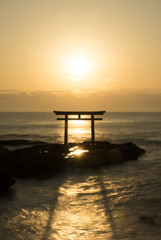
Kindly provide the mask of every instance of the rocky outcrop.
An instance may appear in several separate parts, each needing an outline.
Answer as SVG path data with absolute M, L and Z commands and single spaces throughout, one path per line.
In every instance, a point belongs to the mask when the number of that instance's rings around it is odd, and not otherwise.
M 58 144 L 45 144 L 41 145 L 38 145 L 31 147 L 20 149 L 9 151 L 3 152 L 1 155 L 0 162 L 0 166 L 7 171 L 9 171 L 13 176 L 25 178 L 31 177 L 30 178 L 36 177 L 40 178 L 45 176 L 49 176 L 65 169 L 67 164 L 67 162 L 63 155 L 65 148 L 64 150 L 64 145 Z
M 121 151 L 123 158 L 124 161 L 131 160 L 139 159 L 137 158 L 146 152 L 145 151 L 145 150 L 139 147 L 133 143 L 131 142 L 128 143 L 120 144 L 120 146 L 118 146 L 118 149 Z
M 86 142 L 78 144 L 73 143 L 66 146 L 62 144 L 49 144 L 45 143 L 38 145 L 38 141 L 35 146 L 15 150 L 11 150 L 5 147 L 4 146 L 0 148 L 0 168 L 5 172 L 9 172 L 13 176 L 25 178 L 31 177 L 38 178 L 49 176 L 53 175 L 66 170 L 69 164 L 75 167 L 97 167 L 101 166 L 105 164 L 117 164 L 123 161 L 131 160 L 136 159 L 145 152 L 145 151 L 132 143 L 118 144 L 112 144 L 108 142 L 102 142 L 98 141 L 100 142 L 95 142 L 95 146 L 91 145 L 91 142 Z M 82 154 L 78 155 L 73 155 L 72 157 L 66 158 L 70 151 L 70 149 L 75 146 L 79 146 L 77 147 L 88 151 Z M 21 144 L 25 143 L 21 140 Z M 17 142 L 18 146 L 20 143 Z
M 122 162 L 125 161 L 138 159 L 138 157 L 145 153 L 145 150 L 139 147 L 131 142 L 122 144 L 112 144 L 108 142 L 102 142 L 98 141 L 100 142 L 95 142 L 95 146 L 91 145 L 91 142 L 85 142 L 81 144 L 79 144 L 79 148 L 83 149 L 87 149 L 90 151 L 84 153 L 80 155 L 75 155 L 71 160 L 71 164 L 75 166 L 87 168 L 90 167 L 97 167 L 106 164 L 117 164 Z M 72 148 L 75 145 L 71 144 Z
M 0 174 L 0 192 L 5 190 L 14 184 L 16 183 L 14 182 L 16 182 L 14 178 L 13 178 L 9 175 L 3 171 L 1 169 Z

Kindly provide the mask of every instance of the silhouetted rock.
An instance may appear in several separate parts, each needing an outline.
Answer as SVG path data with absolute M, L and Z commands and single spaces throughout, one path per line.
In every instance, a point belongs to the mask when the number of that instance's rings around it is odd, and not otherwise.
M 122 154 L 122 158 L 121 161 L 132 160 L 136 159 L 141 156 L 141 155 L 145 153 L 145 150 L 139 147 L 133 143 L 132 142 L 120 144 L 116 144 L 110 143 L 106 141 L 97 141 L 96 140 L 95 145 L 91 145 L 93 144 L 89 141 L 87 141 L 80 144 L 77 144 L 80 148 L 90 150 L 88 151 L 94 150 L 98 150 L 103 149 L 101 150 L 106 150 L 106 153 L 114 149 L 118 149 L 121 153 Z M 74 146 L 73 142 L 71 145 L 70 143 L 70 147 Z
M 14 181 L 16 180 L 1 170 L 0 173 L 0 191 L 2 191 L 8 188 L 14 184 L 15 184 L 16 181 Z
M 20 149 L 19 149 L 12 151 L 6 151 L 6 153 L 1 156 L 0 160 L 0 164 L 6 171 L 10 171 L 13 176 L 26 178 L 29 177 L 37 177 L 48 176 L 56 173 L 65 169 L 66 169 L 67 163 L 66 159 L 64 157 L 63 152 L 64 152 L 66 148 L 64 145 L 60 144 L 45 144 L 43 145 L 38 145 L 31 147 Z
M 117 148 L 113 149 L 112 149 L 108 151 L 107 156 L 107 163 L 112 164 L 116 164 L 121 162 L 123 157 L 122 154 L 122 152 Z
M 9 148 L 1 146 L 0 149 L 0 156 L 7 153 L 11 151 Z
M 131 142 L 127 143 L 121 144 L 119 148 L 117 148 L 121 151 L 123 158 L 124 162 L 126 160 L 134 160 L 138 158 L 140 156 L 145 153 L 145 150 L 139 147 Z
M 108 142 L 103 142 L 99 141 L 95 142 L 95 145 L 93 145 L 89 142 L 85 141 L 87 142 L 85 142 L 81 144 L 77 144 L 79 148 L 89 150 L 89 152 L 82 153 L 81 155 L 75 155 L 71 161 L 73 166 L 74 165 L 80 167 L 88 168 L 89 167 L 97 167 L 106 164 L 117 164 L 122 162 L 123 161 L 133 160 L 138 159 L 138 157 L 145 153 L 145 150 L 144 150 L 131 142 L 130 143 L 118 144 L 112 144 Z M 72 144 L 70 144 L 70 148 L 71 147 L 75 146 Z
M 112 144 L 108 142 L 95 142 L 95 145 L 91 145 L 91 141 L 77 144 L 72 143 L 66 146 L 63 144 L 49 144 L 45 143 L 26 148 L 14 150 L 10 150 L 4 146 L 0 148 L 0 163 L 1 169 L 5 169 L 5 172 L 10 172 L 12 176 L 20 177 L 25 178 L 30 177 L 34 177 L 39 178 L 45 176 L 49 176 L 58 173 L 58 172 L 66 170 L 68 165 L 72 163 L 72 166 L 89 168 L 92 167 L 97 167 L 101 166 L 105 164 L 113 164 L 120 163 L 121 161 L 137 159 L 140 155 L 144 153 L 145 151 L 132 143 L 118 144 Z M 74 157 L 70 159 L 66 159 L 65 156 L 70 152 L 69 149 L 75 146 L 79 146 L 77 147 L 88 151 L 80 155 L 74 155 Z M 25 143 L 21 140 L 23 144 Z

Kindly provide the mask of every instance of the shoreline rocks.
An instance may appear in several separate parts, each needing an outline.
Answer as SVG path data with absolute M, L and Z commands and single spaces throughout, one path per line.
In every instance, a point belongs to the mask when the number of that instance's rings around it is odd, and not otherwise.
M 1 169 L 0 174 L 0 192 L 5 190 L 14 184 L 15 184 L 16 180 L 9 175 L 3 171 Z
M 81 155 L 75 155 L 72 160 L 72 164 L 77 166 L 78 167 L 82 167 L 86 168 L 91 167 L 96 167 L 104 165 L 119 164 L 124 161 L 136 160 L 140 156 L 145 153 L 145 150 L 132 143 L 132 142 L 120 144 L 112 144 L 108 142 L 102 142 L 98 141 L 100 142 L 96 142 L 94 146 L 88 144 L 91 142 L 85 142 L 79 145 L 82 149 L 87 149 L 90 151 L 85 153 Z
M 49 144 L 42 142 L 33 142 L 35 146 L 12 150 L 6 148 L 7 145 L 11 145 L 11 141 L 15 146 L 15 144 L 20 145 L 20 142 L 23 146 L 25 140 L 14 140 L 10 141 L 4 141 L 0 141 L 0 169 L 5 173 L 9 172 L 11 176 L 23 178 L 37 178 L 46 177 L 65 171 L 69 165 L 76 167 L 90 168 L 97 167 L 107 164 L 117 164 L 126 161 L 130 160 L 139 159 L 137 158 L 146 152 L 136 145 L 132 143 L 116 144 L 112 144 L 108 142 L 103 142 L 99 141 L 95 142 L 95 145 L 92 145 L 90 141 L 76 144 L 72 143 L 66 146 L 63 144 Z M 66 158 L 73 147 L 78 146 L 78 148 L 87 151 L 79 155 L 73 155 L 73 157 Z M 29 146 L 32 141 L 28 141 Z

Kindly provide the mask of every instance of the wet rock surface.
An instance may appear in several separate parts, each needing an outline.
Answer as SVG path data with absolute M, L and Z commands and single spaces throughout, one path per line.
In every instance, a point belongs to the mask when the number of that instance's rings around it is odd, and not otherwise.
M 101 166 L 105 164 L 116 164 L 125 161 L 132 160 L 136 159 L 146 151 L 132 143 L 116 144 L 112 144 L 108 142 L 95 142 L 95 145 L 92 145 L 90 141 L 77 144 L 71 143 L 66 146 L 62 144 L 48 144 L 44 142 L 35 142 L 27 141 L 29 145 L 33 145 L 35 146 L 12 150 L 6 147 L 13 144 L 22 145 L 26 144 L 26 140 L 14 140 L 10 141 L 0 141 L 0 170 L 4 173 L 9 174 L 12 176 L 24 178 L 39 178 L 56 174 L 61 171 L 65 171 L 69 165 L 76 167 L 84 167 L 84 168 Z M 80 149 L 88 150 L 89 151 L 71 158 L 66 158 L 70 151 L 75 145 Z
M 15 184 L 16 180 L 15 182 L 15 179 L 8 174 L 2 170 L 0 172 L 0 192 L 5 190 L 14 184 Z
M 81 144 L 79 144 L 79 148 L 82 149 L 86 149 L 90 152 L 86 152 L 81 155 L 75 155 L 72 160 L 72 163 L 74 166 L 87 168 L 90 167 L 96 167 L 109 164 L 118 164 L 124 161 L 134 160 L 138 159 L 138 157 L 145 153 L 145 150 L 139 147 L 131 142 L 122 144 L 114 144 L 107 142 L 96 141 L 94 146 L 89 142 L 85 142 Z M 72 143 L 71 146 L 75 146 Z

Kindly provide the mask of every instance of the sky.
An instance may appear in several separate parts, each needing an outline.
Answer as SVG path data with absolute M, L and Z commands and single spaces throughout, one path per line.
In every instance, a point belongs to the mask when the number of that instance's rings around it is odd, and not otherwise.
M 0 111 L 23 111 L 86 110 L 127 111 L 161 111 L 161 0 L 61 0 L 57 1 L 53 0 L 0 0 Z

